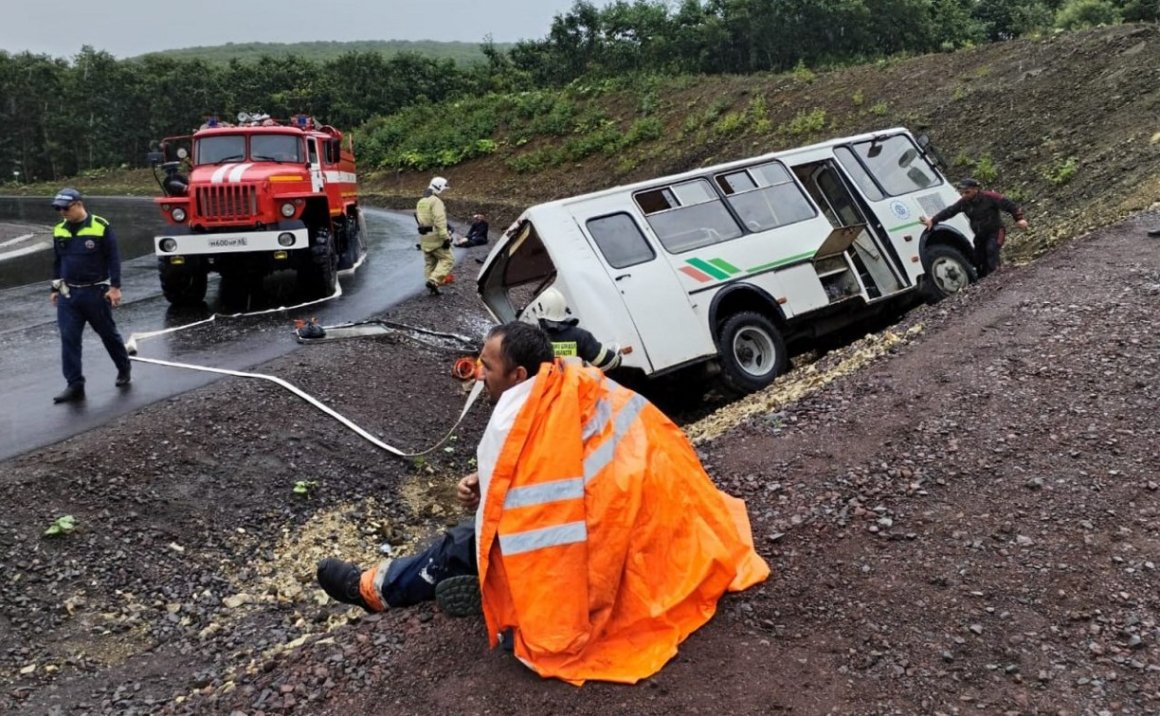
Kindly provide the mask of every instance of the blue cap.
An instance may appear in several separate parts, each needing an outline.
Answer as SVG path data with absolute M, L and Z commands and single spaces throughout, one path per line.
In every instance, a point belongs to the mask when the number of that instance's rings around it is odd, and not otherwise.
M 52 206 L 56 208 L 66 208 L 70 205 L 75 202 L 81 201 L 83 198 L 80 192 L 73 188 L 63 188 L 53 197 Z

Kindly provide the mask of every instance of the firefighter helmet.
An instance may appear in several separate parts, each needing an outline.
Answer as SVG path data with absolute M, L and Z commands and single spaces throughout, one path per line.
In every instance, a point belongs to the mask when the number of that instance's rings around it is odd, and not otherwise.
M 438 194 L 445 190 L 449 185 L 448 179 L 438 176 L 436 176 L 430 181 L 429 188 L 433 193 Z
M 556 287 L 549 287 L 536 298 L 529 307 L 530 313 L 537 319 L 541 318 L 552 321 L 561 322 L 567 320 L 571 314 L 564 296 Z

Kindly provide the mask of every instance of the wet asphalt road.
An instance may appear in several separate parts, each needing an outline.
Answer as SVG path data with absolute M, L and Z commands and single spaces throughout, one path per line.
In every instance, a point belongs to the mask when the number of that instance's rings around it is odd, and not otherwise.
M 114 388 L 115 369 L 97 335 L 87 327 L 83 347 L 87 399 L 81 403 L 54 405 L 51 398 L 65 387 L 60 367 L 60 344 L 42 256 L 14 267 L 9 264 L 0 269 L 0 301 L 3 307 L 0 329 L 0 461 L 45 446 L 103 424 L 142 407 L 222 378 L 214 374 L 134 362 L 133 383 L 126 389 Z M 240 318 L 218 317 L 213 323 L 138 341 L 139 356 L 243 371 L 302 347 L 294 340 L 292 319 L 315 317 L 324 324 L 361 320 L 379 313 L 422 290 L 422 256 L 414 247 L 413 221 L 409 216 L 367 208 L 368 256 L 355 273 L 340 275 L 342 296 L 305 308 Z M 171 309 L 161 292 L 156 269 L 150 237 L 161 224 L 150 201 L 143 199 L 104 200 L 95 196 L 87 202 L 92 211 L 109 219 L 120 235 L 125 255 L 122 283 L 124 302 L 114 314 L 123 337 L 192 323 L 218 311 L 238 312 L 219 305 L 217 275 L 211 277 L 206 308 L 197 311 Z M 291 293 L 293 273 L 285 272 L 266 281 L 263 294 L 252 299 L 250 310 L 291 305 L 301 300 Z M 0 218 L 48 224 L 52 216 L 40 216 L 49 199 L 39 199 L 40 207 L 0 199 Z M 136 226 L 140 237 L 121 227 Z

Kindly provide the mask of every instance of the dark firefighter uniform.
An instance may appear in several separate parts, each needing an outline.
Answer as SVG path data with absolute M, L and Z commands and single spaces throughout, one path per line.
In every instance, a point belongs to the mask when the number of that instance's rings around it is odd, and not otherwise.
M 91 325 L 100 338 L 118 370 L 118 376 L 128 376 L 131 366 L 127 350 L 114 322 L 111 305 L 105 296 L 110 287 L 121 288 L 121 262 L 114 232 L 105 219 L 89 213 L 83 221 L 76 223 L 62 221 L 55 226 L 53 234 L 54 260 L 54 285 L 57 289 L 57 319 L 62 341 L 62 363 L 64 376 L 70 388 L 83 388 L 85 381 L 82 369 L 82 336 L 85 323 Z
M 557 321 L 541 318 L 538 322 L 541 329 L 545 331 L 552 345 L 554 353 L 557 357 L 567 357 L 576 356 L 593 366 L 603 371 L 608 371 L 619 367 L 622 358 L 618 350 L 611 350 L 600 343 L 592 333 L 578 326 L 578 319 L 573 318 L 563 321 Z

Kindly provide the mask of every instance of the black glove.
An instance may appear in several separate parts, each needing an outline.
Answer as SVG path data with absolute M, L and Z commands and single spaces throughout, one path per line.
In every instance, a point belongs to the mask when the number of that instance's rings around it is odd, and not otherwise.
M 451 247 L 451 243 L 450 239 L 446 239 L 443 243 L 442 245 L 442 249 L 448 249 Z

